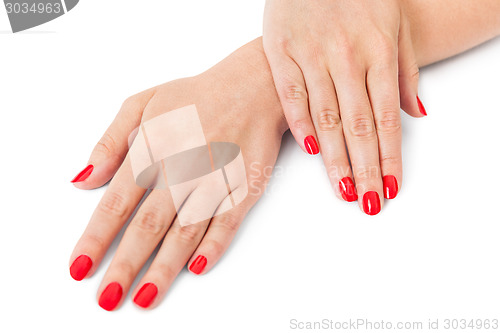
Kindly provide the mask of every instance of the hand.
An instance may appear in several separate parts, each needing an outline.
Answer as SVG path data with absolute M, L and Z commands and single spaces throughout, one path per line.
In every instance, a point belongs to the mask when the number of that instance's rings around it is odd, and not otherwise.
M 93 168 L 74 180 L 75 186 L 82 189 L 91 189 L 102 185 L 113 177 L 109 186 L 70 258 L 70 274 L 78 281 L 93 274 L 113 240 L 138 206 L 146 190 L 137 185 L 132 172 L 127 141 L 130 133 L 140 124 L 168 111 L 194 104 L 197 109 L 207 142 L 235 142 L 241 149 L 246 169 L 249 193 L 241 204 L 222 214 L 195 224 L 180 226 L 169 190 L 154 189 L 139 207 L 126 230 L 115 255 L 102 281 L 97 294 L 99 305 L 107 310 L 112 310 L 120 305 L 140 270 L 159 243 L 163 242 L 150 267 L 132 294 L 133 302 L 146 309 L 156 306 L 164 296 L 177 275 L 187 263 L 190 270 L 196 274 L 204 274 L 212 268 L 228 247 L 245 215 L 263 193 L 267 181 L 266 176 L 274 165 L 278 154 L 282 135 L 287 128 L 273 84 L 271 75 L 259 40 L 240 49 L 207 72 L 196 77 L 174 81 L 146 91 L 127 99 L 116 118 L 95 148 L 89 161 Z M 208 188 L 202 183 L 191 192 L 183 207 L 188 206 L 193 194 Z
M 315 1 L 293 0 L 267 0 L 265 10 L 263 43 L 284 112 L 292 133 L 301 148 L 311 154 L 321 153 L 332 184 L 338 197 L 348 201 L 359 201 L 360 208 L 369 215 L 377 215 L 383 204 L 382 196 L 390 200 L 397 195 L 402 183 L 401 132 L 400 106 L 412 117 L 422 117 L 427 113 L 417 97 L 418 75 L 419 71 L 411 39 L 409 22 L 398 0 L 369 1 L 355 0 L 321 0 Z M 352 179 L 353 175 L 356 183 L 355 189 Z M 349 158 L 346 149 L 346 143 L 349 151 Z

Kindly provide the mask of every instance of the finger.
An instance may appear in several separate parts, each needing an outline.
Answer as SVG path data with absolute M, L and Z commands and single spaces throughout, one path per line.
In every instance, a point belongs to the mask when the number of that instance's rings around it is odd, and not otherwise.
M 278 95 L 282 104 L 283 110 L 292 134 L 299 145 L 305 152 L 314 155 L 319 153 L 319 149 L 316 138 L 316 135 L 309 111 L 307 91 L 302 72 L 300 68 L 293 59 L 284 53 L 278 51 L 276 52 L 267 52 L 269 62 L 273 76 Z
M 426 110 L 419 98 L 418 95 L 419 69 L 414 51 L 408 22 L 403 18 L 400 28 L 398 49 L 399 49 L 398 61 L 399 69 L 400 106 L 407 114 L 413 117 L 422 117 L 427 116 Z
M 143 308 L 152 308 L 159 304 L 165 295 L 178 274 L 183 268 L 200 242 L 211 219 L 207 219 L 201 222 L 184 226 L 181 226 L 179 219 L 176 218 L 170 229 L 169 229 L 159 250 L 149 269 L 139 283 L 132 296 L 134 303 Z
M 176 211 L 169 191 L 156 189 L 150 193 L 150 194 L 141 206 L 126 230 L 115 255 L 102 281 L 97 293 L 99 305 L 106 310 L 111 311 L 118 307 L 122 301 L 123 297 L 128 291 L 133 281 L 156 247 L 160 243 L 171 224 L 176 214 Z
M 249 200 L 244 200 L 241 204 L 222 214 L 213 217 L 206 233 L 201 242 L 192 256 L 187 266 L 192 273 L 199 275 L 208 272 L 218 262 L 229 246 L 250 207 Z
M 81 189 L 91 189 L 99 187 L 108 182 L 118 169 L 122 163 L 128 151 L 129 137 L 132 132 L 139 126 L 143 112 L 150 99 L 154 94 L 155 89 L 153 88 L 129 98 L 125 101 L 117 115 L 102 137 L 94 148 L 88 161 L 88 165 L 71 181 L 75 186 Z
M 227 194 L 227 188 L 224 182 L 222 188 L 218 188 L 216 184 L 210 178 L 197 186 L 194 190 L 184 202 L 171 228 L 168 232 L 157 256 L 146 274 L 139 284 L 137 289 L 133 297 L 135 303 L 143 308 L 148 308 L 156 305 L 166 292 L 177 275 L 184 266 L 200 242 L 214 214 L 223 203 Z M 126 291 L 130 285 L 130 283 L 125 286 Z M 224 191 L 226 194 L 222 195 Z
M 75 280 L 80 280 L 93 274 L 113 240 L 131 215 L 140 201 L 145 192 L 145 190 L 137 186 L 134 180 L 130 164 L 127 158 L 111 182 L 93 214 L 88 225 L 83 234 L 77 243 L 70 258 L 70 273 Z
M 367 88 L 375 121 L 379 147 L 380 164 L 383 180 L 384 198 L 393 200 L 396 196 L 402 183 L 401 128 L 401 123 L 398 78 L 397 47 L 394 43 L 393 52 L 381 53 L 374 62 L 367 72 Z
M 326 69 L 321 73 L 319 72 L 315 73 L 311 71 L 312 75 L 306 77 L 307 85 L 315 88 L 310 90 L 309 98 L 312 118 L 314 123 L 320 144 L 322 157 L 330 180 L 336 195 L 340 198 L 348 202 L 357 201 L 358 198 L 352 177 L 352 173 L 346 149 L 337 98 L 333 82 Z
M 349 152 L 355 182 L 359 198 L 358 202 L 362 210 L 369 215 L 375 215 L 379 213 L 383 204 L 382 187 L 378 149 L 378 143 L 371 106 L 366 90 L 366 71 L 361 67 L 353 54 L 343 54 L 336 63 L 331 66 L 331 73 L 334 80 L 338 98 L 345 137 Z

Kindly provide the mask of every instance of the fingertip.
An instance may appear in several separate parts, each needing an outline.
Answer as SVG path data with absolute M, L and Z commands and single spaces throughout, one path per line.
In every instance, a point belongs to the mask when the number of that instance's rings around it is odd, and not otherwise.
M 91 164 L 89 164 L 81 171 L 71 180 L 71 183 L 76 184 L 83 182 L 91 175 L 94 169 L 94 166 Z
M 304 142 L 304 146 L 306 150 L 307 153 L 311 155 L 317 155 L 319 152 L 319 147 L 317 142 L 314 136 L 313 135 L 309 135 L 305 137 Z
M 197 275 L 200 275 L 205 272 L 204 271 L 207 264 L 207 259 L 206 257 L 202 255 L 198 255 L 194 261 L 189 265 L 189 271 Z
M 419 110 L 420 114 L 424 116 L 427 116 L 427 112 L 425 108 L 418 95 L 416 96 L 418 97 L 416 97 Z
M 89 190 L 94 189 L 100 187 L 104 185 L 112 178 L 119 168 L 122 161 L 118 159 L 109 159 L 105 161 L 97 163 L 91 163 L 78 174 L 71 182 L 76 188 L 83 190 Z
M 363 194 L 360 205 L 363 212 L 368 215 L 370 216 L 374 216 L 380 213 L 381 210 L 383 205 L 383 199 L 384 198 L 379 195 L 378 191 L 368 191 Z
M 80 255 L 73 261 L 70 267 L 70 274 L 73 279 L 77 281 L 80 281 L 87 277 L 88 274 L 93 265 L 93 261 L 92 260 L 89 256 L 85 255 Z

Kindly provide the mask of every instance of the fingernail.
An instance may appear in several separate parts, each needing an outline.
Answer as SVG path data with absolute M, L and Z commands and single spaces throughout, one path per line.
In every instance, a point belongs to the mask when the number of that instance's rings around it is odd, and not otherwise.
M 352 202 L 357 200 L 358 198 L 355 187 L 353 181 L 350 177 L 343 177 L 339 182 L 339 187 L 342 198 L 348 202 Z
M 207 263 L 207 260 L 205 256 L 199 255 L 193 262 L 188 269 L 192 272 L 196 274 L 200 274 L 203 270 L 205 267 Z
M 381 209 L 379 196 L 377 192 L 375 191 L 369 191 L 364 194 L 363 199 L 363 208 L 365 213 L 369 215 L 375 215 L 379 213 Z
M 308 153 L 312 155 L 315 155 L 319 153 L 319 149 L 316 141 L 314 137 L 310 135 L 311 136 L 307 136 L 304 141 L 304 144 Z
M 384 197 L 387 199 L 393 199 L 397 196 L 398 190 L 398 184 L 397 180 L 394 176 L 390 175 L 388 175 L 383 177 L 384 193 Z
M 80 255 L 80 256 L 76 258 L 70 267 L 70 273 L 73 279 L 77 281 L 80 281 L 85 278 L 85 277 L 91 268 L 93 264 L 91 258 L 86 255 Z
M 99 301 L 99 306 L 108 311 L 112 311 L 117 305 L 121 299 L 123 292 L 121 285 L 117 282 L 112 282 L 107 286 L 101 294 Z
M 94 167 L 90 164 L 77 175 L 71 182 L 72 183 L 82 182 L 88 178 L 92 172 Z
M 141 307 L 145 308 L 149 307 L 155 298 L 158 292 L 158 289 L 155 284 L 151 283 L 145 283 L 141 288 L 136 295 L 134 299 L 134 303 L 135 303 Z
M 420 112 L 425 116 L 427 116 L 427 114 L 426 110 L 421 101 L 419 97 L 417 95 L 417 101 L 419 109 Z

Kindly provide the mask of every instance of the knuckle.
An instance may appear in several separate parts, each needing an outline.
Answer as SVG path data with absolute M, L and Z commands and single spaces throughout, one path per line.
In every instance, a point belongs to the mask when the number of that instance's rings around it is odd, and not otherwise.
M 136 228 L 145 233 L 157 236 L 162 235 L 166 228 L 166 224 L 160 213 L 158 211 L 150 210 L 150 211 L 139 213 L 136 216 L 132 224 Z
M 338 112 L 332 110 L 326 109 L 324 109 L 318 113 L 317 118 L 318 123 L 320 131 L 330 131 L 340 129 L 342 125 L 342 123 Z
M 125 99 L 122 104 L 122 109 L 129 109 L 137 107 L 139 103 L 140 99 L 141 93 L 140 93 L 133 95 Z
M 354 176 L 356 180 L 356 183 L 362 183 L 368 180 L 380 177 L 380 174 L 379 167 L 374 165 L 372 166 L 364 166 L 356 169 Z
M 382 155 L 380 158 L 380 163 L 383 165 L 400 165 L 401 163 L 401 159 L 393 155 Z
M 215 223 L 220 227 L 230 232 L 234 232 L 239 228 L 241 221 L 235 214 L 229 213 L 225 213 L 215 220 Z
M 215 258 L 217 258 L 222 255 L 222 254 L 225 250 L 225 246 L 220 242 L 213 239 L 209 240 L 207 240 L 206 246 L 207 252 L 211 253 Z
M 117 192 L 107 192 L 103 197 L 98 207 L 101 212 L 107 215 L 118 217 L 124 217 L 128 211 L 127 202 L 124 196 Z
M 111 134 L 110 134 L 106 132 L 99 141 L 96 146 L 94 151 L 97 152 L 102 153 L 106 155 L 110 155 L 114 153 L 116 150 L 116 141 Z
M 396 41 L 392 38 L 380 32 L 377 36 L 373 37 L 375 50 L 374 50 L 380 59 L 385 62 L 395 62 L 397 58 L 397 45 Z
M 346 60 L 352 59 L 352 55 L 354 55 L 356 51 L 356 49 L 350 36 L 349 33 L 345 32 L 339 32 L 333 42 L 334 42 L 334 49 L 335 53 L 336 53 L 345 57 L 346 57 Z
M 304 87 L 299 86 L 301 85 L 296 85 L 292 84 L 294 85 L 289 85 L 285 87 L 285 100 L 288 104 L 292 104 L 303 103 L 307 101 L 307 93 Z
M 136 270 L 132 264 L 132 263 L 126 260 L 119 260 L 119 261 L 113 264 L 113 269 L 118 272 L 119 272 L 120 276 L 124 276 L 123 275 L 133 278 Z
M 86 240 L 85 240 L 89 245 L 90 243 L 90 247 L 97 250 L 98 252 L 103 251 L 106 249 L 105 243 L 104 239 L 100 235 L 93 233 L 86 235 Z
M 399 113 L 391 109 L 387 109 L 380 112 L 380 116 L 376 117 L 377 127 L 377 131 L 386 134 L 397 134 L 401 129 L 401 121 Z
M 361 139 L 369 138 L 373 138 L 375 134 L 375 130 L 373 122 L 370 117 L 364 116 L 357 116 L 350 122 L 349 129 L 351 135 L 356 138 Z
M 415 63 L 410 67 L 409 72 L 410 78 L 413 80 L 418 81 L 420 76 L 420 71 L 418 65 Z
M 187 244 L 191 244 L 195 242 L 199 237 L 200 233 L 200 227 L 195 224 L 191 224 L 193 225 L 189 225 L 176 228 L 175 235 L 182 243 Z
M 306 58 L 307 59 L 312 62 L 317 63 L 322 59 L 323 55 L 323 51 L 322 47 L 314 43 L 309 43 L 309 44 L 305 49 L 304 54 Z
M 408 67 L 401 70 L 399 74 L 399 77 L 406 77 L 411 80 L 414 81 L 418 82 L 418 81 L 420 77 L 420 70 L 418 64 L 415 62 Z
M 178 272 L 174 271 L 170 265 L 162 263 L 160 263 L 155 267 L 155 271 L 160 275 L 162 279 L 161 280 L 166 282 L 167 281 L 171 281 L 176 277 L 177 273 Z
M 294 130 L 298 130 L 307 128 L 309 123 L 309 120 L 307 119 L 300 119 L 296 120 L 293 120 L 290 124 L 290 128 Z
M 286 51 L 289 49 L 290 45 L 290 40 L 287 38 L 283 36 L 278 36 L 280 37 L 275 38 L 274 47 L 278 50 L 282 51 Z M 272 42 L 271 45 L 273 44 Z

